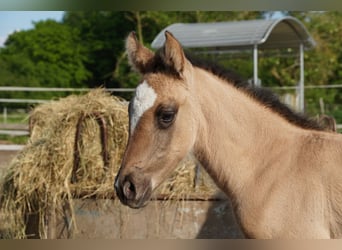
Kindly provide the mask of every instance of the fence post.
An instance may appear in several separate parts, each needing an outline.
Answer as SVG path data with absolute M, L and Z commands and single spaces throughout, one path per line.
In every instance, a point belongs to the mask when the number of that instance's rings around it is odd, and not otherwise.
M 6 123 L 7 123 L 7 108 L 8 107 L 4 106 L 3 111 L 3 122 Z

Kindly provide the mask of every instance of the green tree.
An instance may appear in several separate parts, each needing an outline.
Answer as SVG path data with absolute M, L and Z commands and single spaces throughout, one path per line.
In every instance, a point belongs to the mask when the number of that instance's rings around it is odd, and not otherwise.
M 341 25 L 342 19 L 342 12 L 310 12 L 300 18 L 303 20 L 316 40 L 318 45 L 316 50 L 309 53 L 307 60 L 309 63 L 310 71 L 307 72 L 308 76 L 315 77 L 314 84 L 324 85 L 331 84 L 342 84 L 342 67 L 341 63 L 342 59 L 342 42 L 340 38 L 342 37 L 342 29 Z M 311 91 L 313 96 L 314 95 L 318 96 L 309 103 L 313 109 L 317 110 L 319 105 L 317 104 L 319 97 L 323 99 L 325 103 L 326 113 L 333 115 L 340 124 L 342 121 L 342 93 L 340 89 L 327 89 L 323 91 L 319 90 Z
M 215 22 L 232 20 L 251 19 L 262 17 L 263 12 L 204 12 L 198 11 L 186 12 L 176 11 L 168 12 L 146 11 L 133 11 L 131 12 L 124 12 L 124 18 L 132 24 L 129 26 L 130 30 L 127 30 L 126 34 L 133 30 L 137 32 L 138 39 L 148 47 L 156 36 L 161 30 L 174 23 L 187 22 Z M 116 62 L 113 73 L 113 79 L 120 83 L 120 86 L 131 87 L 135 87 L 138 82 L 138 78 L 136 74 L 132 72 L 127 62 L 124 51 L 122 51 Z M 112 14 L 116 16 L 116 13 Z
M 89 11 L 75 12 L 71 11 L 66 13 L 63 19 L 63 23 L 72 27 L 78 29 L 82 45 L 87 48 L 86 56 L 89 60 L 85 65 L 87 69 L 93 73 L 92 77 L 88 81 L 88 86 L 104 85 L 108 87 L 134 87 L 138 81 L 138 76 L 131 71 L 126 59 L 124 48 L 124 40 L 130 31 L 136 31 L 139 40 L 148 46 L 159 32 L 168 25 L 179 22 L 197 22 L 218 21 L 248 19 L 256 18 L 261 16 L 263 12 L 202 12 L 198 11 L 186 12 L 176 11 L 168 12 L 146 11 L 122 11 L 118 12 L 102 11 Z
M 5 43 L 5 47 L 0 51 L 1 59 L 6 65 L 6 70 L 17 76 L 21 76 L 25 82 L 16 82 L 18 83 L 8 82 L 3 77 L 0 83 L 2 85 L 24 84 L 28 86 L 73 87 L 78 87 L 85 86 L 81 83 L 91 75 L 82 64 L 86 59 L 83 54 L 83 49 L 78 42 L 77 30 L 52 20 L 48 20 L 35 23 L 33 29 L 25 31 L 16 32 L 11 35 Z
M 88 60 L 84 55 L 84 49 L 79 42 L 77 30 L 52 20 L 48 20 L 35 23 L 33 29 L 16 32 L 10 35 L 5 43 L 5 47 L 0 49 L 0 86 L 18 86 L 41 87 L 85 87 L 84 81 L 91 76 L 91 72 L 84 67 L 84 62 Z M 54 97 L 67 95 L 69 92 L 64 93 L 62 92 L 55 93 L 45 92 L 2 92 L 0 96 L 7 98 L 24 98 L 47 99 Z M 13 104 L 9 106 L 22 106 L 18 104 Z
M 342 12 L 293 12 L 292 11 L 284 13 L 298 18 L 302 22 L 316 42 L 316 47 L 310 50 L 305 52 L 305 85 L 319 85 L 341 84 L 342 68 L 341 62 L 342 58 L 342 42 L 340 38 L 342 35 L 341 21 L 342 23 Z M 307 89 L 305 93 L 305 101 L 307 114 L 315 115 L 321 112 L 320 99 L 324 100 L 326 113 L 334 116 L 338 122 L 342 122 L 342 114 L 341 110 L 342 94 L 339 89 L 320 89 Z M 293 85 L 297 84 L 299 72 L 299 61 L 293 58 L 287 59 L 272 58 L 274 59 L 267 59 L 262 61 L 263 77 L 269 80 L 269 82 L 276 82 L 280 85 Z
M 124 50 L 124 39 L 127 35 L 129 31 L 134 29 L 134 25 L 127 17 L 127 12 L 94 11 L 83 11 L 75 12 L 71 11 L 65 13 L 62 23 L 69 27 L 72 27 L 78 30 L 79 36 L 79 42 L 85 49 L 85 55 L 88 59 L 84 64 L 84 65 L 88 71 L 92 72 L 92 76 L 86 80 L 87 85 L 91 87 L 96 86 L 103 85 L 107 87 L 123 87 L 124 85 L 112 78 L 113 71 Z

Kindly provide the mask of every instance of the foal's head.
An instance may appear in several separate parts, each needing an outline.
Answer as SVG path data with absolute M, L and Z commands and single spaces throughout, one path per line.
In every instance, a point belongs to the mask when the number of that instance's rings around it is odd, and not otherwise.
M 136 92 L 129 105 L 129 139 L 124 156 L 121 167 L 115 181 L 115 189 L 121 202 L 133 208 L 143 207 L 149 199 L 153 190 L 166 179 L 169 174 L 175 169 L 177 165 L 191 150 L 195 142 L 197 130 L 196 124 L 195 97 L 190 95 L 192 87 L 192 74 L 193 68 L 191 64 L 186 58 L 180 44 L 169 32 L 165 32 L 166 41 L 162 49 L 155 53 L 145 47 L 137 41 L 134 32 L 129 35 L 126 42 L 126 47 L 129 60 L 132 65 L 142 76 L 141 82 L 136 89 Z

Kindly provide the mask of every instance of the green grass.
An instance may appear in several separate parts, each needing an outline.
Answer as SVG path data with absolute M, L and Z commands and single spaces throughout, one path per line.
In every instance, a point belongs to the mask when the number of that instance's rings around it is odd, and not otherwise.
M 26 135 L 22 136 L 18 136 L 4 135 L 0 135 L 0 140 L 2 141 L 6 141 L 10 143 L 17 144 L 26 144 L 29 138 L 30 137 Z
M 28 114 L 8 114 L 7 116 L 6 123 L 27 123 Z M 0 123 L 4 123 L 5 122 L 3 114 L 1 114 L 0 117 Z
M 2 112 L 0 114 L 0 124 L 22 124 L 26 125 L 28 122 L 28 113 L 23 110 L 19 110 L 16 112 L 8 112 L 7 114 L 6 121 L 4 120 L 4 116 Z M 9 143 L 18 144 L 26 144 L 27 142 L 29 137 L 27 135 L 21 136 L 17 136 L 0 134 L 0 139 L 1 141 L 5 141 Z

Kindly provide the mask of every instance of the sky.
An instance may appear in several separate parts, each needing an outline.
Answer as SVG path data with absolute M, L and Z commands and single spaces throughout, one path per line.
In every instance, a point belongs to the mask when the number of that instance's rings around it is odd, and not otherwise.
M 21 30 L 25 30 L 33 28 L 33 22 L 49 19 L 53 19 L 57 21 L 61 21 L 64 13 L 63 11 L 0 11 L 0 46 L 2 46 L 6 40 L 9 34 L 13 33 L 15 31 Z

